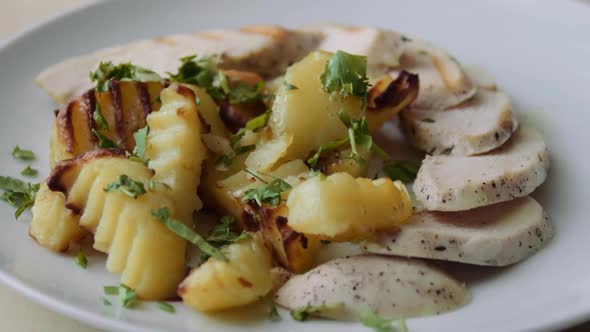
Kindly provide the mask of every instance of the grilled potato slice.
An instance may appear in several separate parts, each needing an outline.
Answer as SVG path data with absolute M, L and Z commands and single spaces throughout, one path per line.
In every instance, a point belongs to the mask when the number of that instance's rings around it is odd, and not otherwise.
M 81 226 L 94 234 L 94 248 L 108 254 L 107 268 L 110 272 L 123 274 L 120 282 L 135 290 L 142 299 L 162 299 L 172 296 L 178 284 L 186 274 L 185 259 L 186 241 L 169 230 L 150 215 L 151 210 L 166 206 L 175 217 L 175 203 L 169 197 L 169 189 L 163 185 L 134 198 L 119 191 L 105 192 L 104 188 L 124 174 L 148 188 L 148 182 L 153 176 L 154 172 L 141 163 L 127 159 L 122 152 L 115 150 L 96 149 L 69 160 L 57 163 L 45 186 L 50 190 L 53 210 L 40 210 L 47 204 L 42 200 L 35 204 L 31 233 L 42 234 L 43 230 L 53 225 L 58 229 L 72 228 Z M 54 230 L 53 238 L 61 232 Z M 46 246 L 52 245 L 52 241 L 47 241 Z
M 89 90 L 79 98 L 72 101 L 57 112 L 50 143 L 50 162 L 52 166 L 58 161 L 68 159 L 97 147 L 98 139 L 92 131 L 94 129 L 115 143 L 124 150 L 131 151 L 135 145 L 132 133 L 145 126 L 145 118 L 153 111 L 159 109 L 160 104 L 157 98 L 164 86 L 158 82 L 112 81 L 109 85 L 108 91 L 100 93 L 93 89 Z M 98 107 L 105 121 L 106 128 L 101 127 L 101 122 L 97 123 L 92 116 Z
M 391 76 L 387 75 L 377 82 L 368 92 L 368 106 L 366 116 L 369 127 L 369 132 L 373 133 L 383 126 L 384 123 L 390 120 L 410 105 L 417 98 L 419 89 L 419 80 L 418 75 L 412 74 L 405 71 L 401 71 L 395 80 Z
M 360 163 L 348 157 L 353 153 L 351 147 L 335 151 L 321 156 L 315 168 L 319 170 L 326 175 L 342 172 L 348 173 L 354 177 L 366 177 L 368 173 L 369 163 Z M 372 153 L 368 150 L 361 146 L 357 146 L 357 153 L 365 160 L 370 160 Z
M 140 297 L 147 299 L 161 299 L 171 296 L 186 272 L 185 263 L 186 241 L 170 231 L 165 226 L 154 220 L 150 213 L 153 209 L 167 207 L 175 218 L 187 223 L 191 221 L 193 211 L 202 207 L 197 192 L 202 162 L 206 155 L 206 149 L 200 138 L 202 130 L 199 114 L 215 110 L 203 110 L 206 104 L 197 105 L 196 99 L 200 92 L 184 86 L 174 84 L 161 92 L 162 107 L 160 111 L 152 113 L 147 117 L 147 123 L 152 129 L 148 135 L 145 157 L 149 159 L 149 168 L 142 163 L 128 160 L 122 150 L 95 149 L 56 164 L 47 183 L 49 202 L 43 199 L 36 203 L 31 232 L 33 236 L 41 238 L 40 243 L 50 248 L 59 248 L 74 240 L 73 231 L 60 236 L 57 242 L 47 228 L 55 224 L 59 230 L 79 225 L 95 234 L 94 248 L 108 254 L 107 270 L 122 274 L 121 282 L 134 289 Z M 123 174 L 149 188 L 147 192 L 134 198 L 117 191 L 105 192 L 105 187 L 119 178 Z M 46 206 L 56 207 L 50 216 L 40 210 Z
M 176 205 L 177 217 L 185 223 L 191 223 L 193 211 L 201 208 L 202 204 L 197 195 L 197 190 L 200 180 L 202 162 L 207 157 L 207 150 L 201 139 L 201 134 L 204 128 L 198 114 L 215 114 L 214 104 L 202 101 L 209 97 L 200 89 L 192 89 L 183 85 L 172 84 L 171 86 L 163 90 L 161 94 L 162 107 L 159 112 L 152 113 L 146 118 L 150 129 L 147 139 L 147 144 L 145 156 L 149 161 L 148 166 L 155 171 L 154 181 L 165 184 L 171 188 L 169 195 Z M 202 100 L 197 106 L 197 97 Z
M 412 214 L 412 204 L 408 193 L 404 185 L 399 181 L 394 182 L 387 178 L 372 180 L 364 178 L 354 178 L 346 173 L 336 173 L 324 179 L 317 177 L 310 178 L 293 189 L 289 194 L 287 204 L 289 210 L 288 217 L 288 225 L 297 232 L 316 235 L 321 238 L 338 241 L 362 240 L 372 236 L 377 232 L 395 229 L 400 224 L 406 221 Z
M 325 52 L 317 51 L 311 53 L 302 60 L 289 67 L 285 75 L 285 82 L 298 88 L 294 89 L 284 84 L 279 88 L 273 105 L 268 127 L 269 135 L 263 136 L 256 148 L 249 156 L 245 165 L 252 170 L 269 171 L 284 161 L 307 158 L 310 153 L 316 150 L 323 144 L 329 141 L 341 139 L 347 136 L 347 129 L 337 115 L 341 111 L 356 119 L 364 115 L 361 98 L 353 96 L 343 98 L 339 96 L 333 96 L 323 90 L 320 78 L 332 54 Z
M 313 235 L 306 235 L 295 231 L 287 225 L 288 208 L 283 204 L 277 207 L 262 207 L 258 214 L 258 219 L 260 222 L 260 231 L 263 236 L 265 241 L 272 249 L 273 255 L 284 268 L 293 273 L 301 273 L 305 272 L 314 266 L 321 244 L 319 238 Z
M 72 243 L 74 243 L 81 239 L 88 232 L 78 225 L 79 216 L 74 211 L 64 208 L 65 204 L 65 197 L 62 193 L 51 191 L 48 187 L 46 183 L 42 183 L 36 197 L 35 204 L 32 209 L 33 218 L 29 228 L 29 235 L 41 245 L 53 251 L 59 252 L 66 251 Z
M 178 293 L 182 298 L 184 303 L 199 311 L 208 312 L 213 312 L 245 305 L 256 301 L 267 294 L 272 289 L 271 267 L 271 257 L 261 238 L 257 235 L 253 234 L 251 238 L 233 244 L 222 250 L 228 261 L 223 261 L 213 257 L 199 267 L 194 269 L 178 288 Z
M 242 197 L 247 190 L 254 188 L 263 184 L 260 180 L 242 170 L 225 179 L 212 182 L 210 179 L 203 183 L 207 186 L 201 189 L 203 192 L 207 192 L 208 201 L 210 205 L 236 218 L 242 228 L 249 229 L 256 229 L 257 225 L 253 219 L 251 210 L 246 203 L 242 201 Z M 260 176 L 264 178 L 272 179 L 273 177 L 282 179 L 292 186 L 299 184 L 310 176 L 309 168 L 300 159 L 285 163 L 273 171 Z M 286 198 L 286 192 L 283 197 Z

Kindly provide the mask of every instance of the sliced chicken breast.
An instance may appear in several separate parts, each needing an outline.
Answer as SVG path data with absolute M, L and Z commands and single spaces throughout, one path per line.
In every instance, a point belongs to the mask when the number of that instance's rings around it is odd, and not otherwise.
M 511 101 L 509 96 L 503 92 L 480 89 L 471 99 L 459 105 L 442 112 L 437 110 L 426 110 L 413 107 L 401 113 L 402 123 L 407 136 L 415 147 L 430 154 L 446 154 L 464 156 L 484 153 L 499 147 L 509 139 L 518 126 L 517 121 L 513 114 Z
M 472 65 L 466 65 L 463 67 L 467 75 L 476 86 L 481 89 L 493 90 L 497 90 L 497 84 L 495 78 L 488 72 L 480 66 Z
M 413 187 L 417 200 L 429 211 L 461 211 L 505 201 L 528 195 L 545 181 L 549 167 L 549 160 L 548 151 L 541 135 L 537 130 L 528 128 L 520 128 L 508 142 L 499 148 L 484 155 L 472 156 L 449 156 L 445 155 L 431 156 L 426 156 L 419 171 Z
M 100 61 L 111 61 L 115 63 L 129 62 L 153 70 L 162 75 L 166 72 L 176 72 L 181 57 L 191 55 L 220 54 L 223 68 L 246 70 L 254 71 L 266 77 L 271 77 L 283 73 L 286 67 L 316 48 L 321 38 L 318 33 L 299 31 L 292 31 L 277 27 L 267 26 L 251 26 L 235 30 L 214 30 L 191 34 L 182 34 L 131 42 L 127 44 L 104 49 L 93 53 L 69 59 L 45 69 L 36 79 L 37 84 L 59 103 L 64 103 L 87 90 L 91 86 L 88 77 L 89 72 L 95 69 Z
M 443 272 L 421 261 L 395 257 L 373 256 L 355 256 L 330 261 L 302 275 L 293 276 L 275 293 L 274 301 L 280 305 L 291 310 L 302 309 L 310 306 L 325 308 L 312 313 L 317 316 L 342 320 L 355 320 L 359 318 L 359 313 L 368 307 L 382 317 L 407 317 L 437 314 L 464 306 L 470 299 L 468 290 L 464 285 Z
M 431 212 L 425 211 L 417 214 L 395 234 L 383 236 L 373 242 L 365 243 L 361 247 L 364 251 L 377 254 L 436 259 L 480 265 L 505 266 L 524 260 L 545 246 L 553 238 L 554 230 L 541 205 L 532 198 L 527 196 L 510 201 L 466 211 L 456 212 Z
M 476 87 L 472 82 L 456 59 L 451 56 L 443 50 L 427 42 L 414 38 L 403 37 L 402 50 L 402 54 L 399 68 L 391 72 L 392 76 L 397 77 L 402 69 L 419 75 L 420 83 L 420 90 L 417 99 L 414 101 L 413 106 L 421 109 L 444 110 L 459 104 L 473 96 L 476 91 Z
M 353 54 L 365 55 L 368 57 L 367 72 L 368 76 L 372 78 L 378 78 L 386 73 L 390 69 L 399 66 L 399 61 L 402 50 L 402 37 L 400 33 L 393 31 L 367 27 L 339 26 L 328 26 L 316 29 L 323 33 L 324 38 L 317 49 L 333 52 L 340 50 Z

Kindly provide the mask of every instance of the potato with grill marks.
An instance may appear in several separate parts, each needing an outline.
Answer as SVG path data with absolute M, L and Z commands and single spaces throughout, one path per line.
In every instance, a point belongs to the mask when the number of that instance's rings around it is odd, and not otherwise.
M 201 164 L 206 155 L 206 149 L 200 138 L 202 127 L 195 92 L 184 86 L 174 84 L 162 91 L 163 108 L 158 112 L 151 113 L 147 118 L 147 122 L 152 129 L 148 135 L 146 157 L 150 159 L 148 165 L 128 159 L 122 150 L 110 149 L 95 149 L 56 164 L 47 182 L 47 200 L 40 200 L 35 207 L 30 232 L 42 245 L 55 250 L 76 240 L 76 232 L 70 231 L 77 226 L 94 233 L 94 248 L 108 254 L 107 269 L 112 272 L 122 274 L 121 282 L 135 290 L 140 297 L 146 299 L 162 299 L 172 296 L 177 286 L 186 273 L 185 257 L 186 241 L 165 227 L 151 216 L 151 210 L 166 207 L 174 218 L 189 224 L 193 211 L 202 207 L 196 192 L 200 178 Z M 121 181 L 121 175 L 125 175 L 142 188 L 137 195 L 131 195 L 124 190 L 107 190 L 108 185 Z M 54 207 L 51 217 L 40 209 L 44 206 Z M 48 225 L 56 226 L 52 230 Z
M 148 82 L 112 81 L 108 86 L 108 90 L 104 92 L 98 92 L 94 89 L 89 90 L 79 98 L 72 101 L 57 112 L 50 143 L 50 162 L 52 166 L 59 161 L 71 158 L 82 153 L 98 147 L 99 140 L 93 130 L 107 138 L 126 151 L 132 151 L 135 145 L 133 133 L 146 125 L 145 118 L 152 112 L 160 109 L 159 95 L 164 86 L 158 82 Z M 102 114 L 102 121 L 97 115 Z
M 285 268 L 289 271 L 295 273 L 301 273 L 305 272 L 314 266 L 321 244 L 318 237 L 297 232 L 288 226 L 288 208 L 283 204 L 277 207 L 262 207 L 258 213 L 258 219 L 260 223 L 260 230 L 267 244 L 272 249 L 275 259 Z

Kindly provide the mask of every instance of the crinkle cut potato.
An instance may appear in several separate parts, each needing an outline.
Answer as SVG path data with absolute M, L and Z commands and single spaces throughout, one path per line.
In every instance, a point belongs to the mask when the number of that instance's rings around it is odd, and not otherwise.
M 369 27 L 323 25 L 291 29 L 272 26 L 248 26 L 238 29 L 221 29 L 137 41 L 73 58 L 45 69 L 35 80 L 60 106 L 52 126 L 49 148 L 51 173 L 38 187 L 28 234 L 40 245 L 52 251 L 67 253 L 84 237 L 90 237 L 94 250 L 106 254 L 106 267 L 142 300 L 167 300 L 179 295 L 185 305 L 206 314 L 253 305 L 264 298 L 292 311 L 292 317 L 302 320 L 315 316 L 340 320 L 359 320 L 369 327 L 386 319 L 439 314 L 466 306 L 471 298 L 467 285 L 444 272 L 445 260 L 474 265 L 505 266 L 521 262 L 546 246 L 555 230 L 542 206 L 528 196 L 547 179 L 549 168 L 549 152 L 540 131 L 520 125 L 509 94 L 501 90 L 493 77 L 470 70 L 441 48 L 399 32 Z M 379 146 L 384 138 L 374 138 L 385 124 L 400 127 L 406 135 L 402 143 L 427 153 L 421 160 L 404 160 Z M 199 265 L 186 258 L 194 245 L 200 254 Z M 207 226 L 204 212 L 215 215 L 216 224 Z

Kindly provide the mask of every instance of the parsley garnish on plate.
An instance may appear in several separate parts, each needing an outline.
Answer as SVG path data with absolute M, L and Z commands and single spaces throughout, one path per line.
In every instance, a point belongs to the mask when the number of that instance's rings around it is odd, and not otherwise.
M 97 69 L 89 74 L 91 82 L 96 83 L 96 92 L 104 92 L 108 90 L 109 83 L 114 80 L 125 81 L 138 81 L 142 82 L 161 81 L 162 77 L 153 71 L 130 63 L 123 63 L 115 65 L 110 61 L 105 62 L 100 62 Z
M 405 183 L 412 182 L 416 177 L 418 172 L 421 165 L 421 161 L 404 160 L 406 161 L 394 161 L 383 164 L 383 170 L 385 174 L 393 180 L 399 180 Z
M 249 234 L 246 232 L 237 233 L 232 230 L 232 225 L 235 224 L 235 218 L 229 215 L 221 218 L 220 223 L 215 226 L 208 234 L 207 239 L 208 242 L 218 247 L 225 246 L 243 239 L 249 238 Z
M 229 100 L 231 104 L 247 103 L 261 100 L 264 96 L 263 92 L 265 84 L 262 80 L 255 85 L 252 85 L 241 83 L 237 85 L 229 90 Z
M 230 145 L 232 149 L 230 153 L 220 156 L 216 163 L 221 164 L 227 167 L 231 165 L 237 156 L 254 150 L 257 147 L 253 144 L 241 146 L 238 146 L 238 144 L 243 137 L 247 131 L 256 131 L 266 126 L 271 114 L 270 110 L 248 121 L 244 127 L 239 129 L 235 134 L 231 136 L 230 141 Z
M 24 210 L 34 205 L 37 192 L 39 190 L 40 184 L 33 184 L 27 183 L 15 178 L 4 176 L 0 176 L 0 189 L 4 190 L 4 192 L 0 197 L 0 199 L 17 208 L 15 212 L 15 219 L 18 219 L 20 215 L 24 212 Z
M 15 146 L 12 152 L 12 155 L 14 158 L 26 161 L 30 161 L 35 159 L 35 154 L 31 151 L 33 150 L 29 150 L 21 149 L 18 145 L 16 146 Z
M 256 148 L 256 145 L 252 144 L 251 145 L 247 145 L 243 146 L 233 147 L 233 151 L 227 154 L 220 156 L 217 161 L 217 164 L 221 164 L 225 166 L 225 167 L 229 167 L 232 164 L 236 157 L 242 154 L 252 151 Z
M 108 148 L 118 149 L 120 148 L 118 145 L 103 134 L 94 129 L 92 129 L 93 134 L 98 138 L 97 148 Z
M 108 124 L 102 113 L 101 108 L 100 102 L 98 101 L 97 100 L 95 109 L 92 115 L 93 120 L 97 127 L 102 130 L 108 130 Z
M 175 307 L 171 304 L 167 302 L 162 301 L 158 301 L 157 303 L 157 307 L 161 310 L 172 314 L 175 313 Z
M 137 130 L 133 135 L 135 142 L 135 146 L 133 150 L 133 153 L 131 157 L 132 161 L 133 160 L 139 161 L 147 165 L 149 160 L 145 159 L 145 155 L 147 144 L 147 136 L 149 132 L 149 127 L 147 124 L 145 127 Z
M 279 313 L 275 304 L 272 300 L 267 297 L 263 297 L 264 302 L 268 305 L 269 309 L 268 314 L 268 319 L 272 322 L 277 322 L 282 320 L 282 318 Z
M 122 306 L 126 308 L 132 308 L 137 302 L 137 295 L 135 291 L 124 284 L 120 284 L 119 286 L 104 286 L 104 294 L 111 296 L 118 295 Z M 108 304 L 110 304 L 107 299 Z
M 313 168 L 315 168 L 321 156 L 325 153 L 333 151 L 338 149 L 349 142 L 352 152 L 347 158 L 354 160 L 359 164 L 365 164 L 367 161 L 359 154 L 357 147 L 360 146 L 373 153 L 383 160 L 389 160 L 390 158 L 388 154 L 380 147 L 375 143 L 369 132 L 368 122 L 364 116 L 356 120 L 352 119 L 347 113 L 339 112 L 338 115 L 340 119 L 348 129 L 348 137 L 338 140 L 328 142 L 321 145 L 314 155 L 307 160 L 308 165 Z
M 206 240 L 193 230 L 188 227 L 183 223 L 181 221 L 170 218 L 168 208 L 162 208 L 151 210 L 151 215 L 157 220 L 166 226 L 170 230 L 181 237 L 195 245 L 206 255 L 214 257 L 220 260 L 227 261 L 227 259 L 223 253 L 206 241 Z
M 117 180 L 107 185 L 104 189 L 105 192 L 111 192 L 115 190 L 118 190 L 123 193 L 135 199 L 140 196 L 146 193 L 145 187 L 143 183 L 132 179 L 128 176 L 122 173 L 117 179 Z
M 292 189 L 291 185 L 279 178 L 275 178 L 270 182 L 265 181 L 265 180 L 248 170 L 245 171 L 253 176 L 264 184 L 255 188 L 247 190 L 244 195 L 242 199 L 245 202 L 253 201 L 259 206 L 263 206 L 263 203 L 268 203 L 271 205 L 276 206 L 280 203 L 281 199 L 281 193 L 288 191 Z
M 239 140 L 244 136 L 247 131 L 252 131 L 254 132 L 266 126 L 267 126 L 269 120 L 271 115 L 271 111 L 268 111 L 256 117 L 249 120 L 243 128 L 240 128 L 236 134 L 232 135 L 230 142 L 232 147 L 236 145 Z
M 404 317 L 396 320 L 386 319 L 379 316 L 369 308 L 367 308 L 361 311 L 360 316 L 361 323 L 365 326 L 371 328 L 377 332 L 408 332 L 407 326 Z M 392 325 L 395 321 L 397 326 Z
M 225 76 L 218 68 L 219 61 L 219 57 L 214 55 L 201 57 L 197 57 L 197 55 L 190 55 L 180 59 L 181 64 L 178 69 L 176 74 L 171 73 L 167 73 L 171 81 L 180 83 L 184 83 L 198 86 L 205 89 L 209 95 L 218 100 L 224 99 L 230 93 L 229 85 Z
M 307 163 L 308 163 L 310 167 L 315 168 L 317 165 L 321 156 L 326 153 L 336 150 L 345 144 L 349 142 L 349 137 L 338 140 L 332 141 L 322 144 L 314 155 L 308 159 L 307 158 Z
M 297 309 L 291 310 L 290 313 L 293 319 L 300 321 L 304 321 L 308 319 L 310 314 L 323 312 L 324 311 L 340 310 L 344 307 L 344 303 L 339 302 L 337 303 L 332 303 L 316 306 L 307 306 Z
M 88 262 L 87 258 L 82 250 L 80 250 L 75 258 L 75 263 L 82 268 L 86 270 Z
M 21 175 L 29 177 L 35 177 L 38 175 L 38 171 L 35 169 L 31 168 L 31 166 L 27 166 L 26 168 L 21 171 Z
M 349 96 L 366 97 L 368 92 L 369 82 L 368 78 L 366 74 L 367 70 L 367 57 L 365 56 L 351 54 L 338 50 L 330 59 L 327 64 L 323 73 L 320 78 L 324 91 L 331 93 L 337 93 L 344 97 Z

